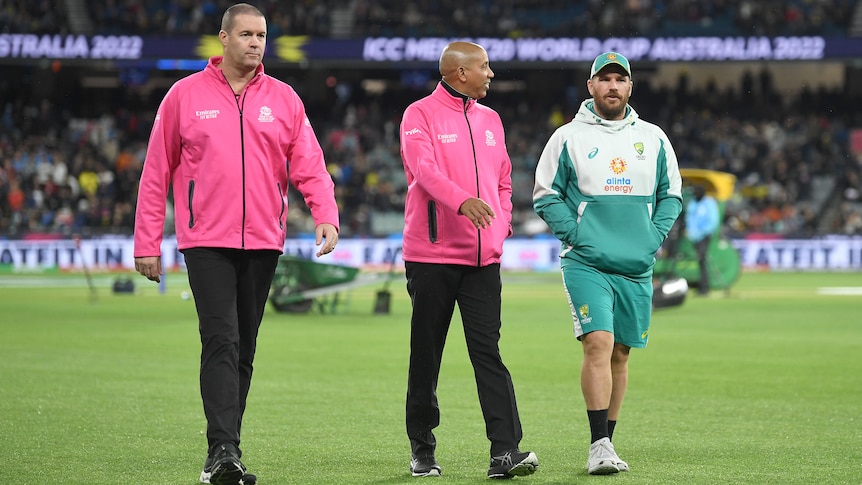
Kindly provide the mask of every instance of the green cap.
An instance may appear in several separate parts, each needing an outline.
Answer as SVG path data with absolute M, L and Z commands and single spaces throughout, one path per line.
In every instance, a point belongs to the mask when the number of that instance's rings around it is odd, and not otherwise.
M 600 70 L 609 65 L 614 64 L 621 66 L 629 77 L 631 77 L 631 68 L 628 59 L 623 55 L 616 52 L 605 52 L 596 57 L 592 64 L 590 78 L 596 75 Z

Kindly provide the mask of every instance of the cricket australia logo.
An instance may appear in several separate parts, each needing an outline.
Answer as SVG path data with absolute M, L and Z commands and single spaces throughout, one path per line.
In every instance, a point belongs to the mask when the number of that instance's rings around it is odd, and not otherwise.
M 486 145 L 489 146 L 496 146 L 496 141 L 494 137 L 494 135 L 490 130 L 486 130 L 485 134 L 486 138 Z
M 271 108 L 265 106 L 261 106 L 258 121 L 261 122 L 274 122 L 274 117 Z
M 578 316 L 580 321 L 584 324 L 589 324 L 592 319 L 590 315 L 589 306 L 588 304 L 583 304 L 578 309 Z
M 644 156 L 644 146 L 643 142 L 636 142 L 635 144 L 634 142 L 634 147 L 638 155 L 637 154 L 637 159 L 640 160 L 645 160 L 647 156 Z

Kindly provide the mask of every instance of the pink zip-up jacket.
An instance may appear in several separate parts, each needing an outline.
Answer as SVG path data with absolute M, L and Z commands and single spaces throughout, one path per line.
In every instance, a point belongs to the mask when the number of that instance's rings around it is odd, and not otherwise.
M 500 262 L 504 240 L 512 234 L 511 163 L 506 149 L 503 125 L 498 113 L 472 99 L 448 91 L 441 81 L 431 94 L 413 103 L 405 110 L 400 128 L 401 154 L 408 185 L 405 207 L 402 256 L 405 261 L 431 263 L 482 266 Z M 493 210 L 496 216 L 489 228 L 477 229 L 467 217 L 460 214 L 459 209 L 464 201 L 473 197 L 483 199 Z
M 286 235 L 287 195 L 289 181 L 300 191 L 311 211 L 315 224 L 329 223 L 339 228 L 338 210 L 334 196 L 334 184 L 326 169 L 323 153 L 299 97 L 290 86 L 264 73 L 262 63 L 238 99 L 218 66 L 223 58 L 218 56 L 210 59 L 205 69 L 177 81 L 168 92 L 159 107 L 151 134 L 140 184 L 136 212 L 134 243 L 134 257 L 159 256 L 164 224 L 168 190 L 172 183 L 178 250 L 194 247 L 212 247 L 254 250 L 283 250 Z

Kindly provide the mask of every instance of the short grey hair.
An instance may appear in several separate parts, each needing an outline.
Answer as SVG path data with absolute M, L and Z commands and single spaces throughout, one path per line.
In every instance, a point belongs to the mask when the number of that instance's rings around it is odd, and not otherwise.
M 260 17 L 265 17 L 263 13 L 255 6 L 245 3 L 239 3 L 227 8 L 223 15 L 220 29 L 226 32 L 230 32 L 234 25 L 235 18 L 240 15 L 252 15 Z

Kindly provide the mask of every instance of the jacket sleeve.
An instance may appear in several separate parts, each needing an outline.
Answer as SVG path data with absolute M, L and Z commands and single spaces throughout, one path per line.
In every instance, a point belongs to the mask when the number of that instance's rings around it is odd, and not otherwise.
M 570 210 L 564 199 L 566 188 L 573 176 L 573 167 L 563 138 L 558 131 L 554 133 L 545 146 L 537 164 L 533 197 L 533 206 L 535 211 L 546 223 L 557 238 L 562 242 L 569 245 L 573 245 L 576 236 L 578 224 L 574 213 Z
M 166 214 L 166 202 L 173 172 L 180 163 L 181 147 L 178 106 L 179 91 L 175 84 L 168 92 L 158 109 L 151 132 L 141 178 L 139 183 L 134 232 L 134 257 L 161 256 L 160 248 L 163 234 Z
M 444 205 L 455 213 L 459 211 L 461 205 L 464 201 L 473 196 L 462 189 L 441 172 L 435 153 L 431 135 L 432 129 L 425 113 L 415 104 L 408 107 L 403 114 L 400 134 L 402 158 L 406 168 L 413 177 L 413 183 L 417 184 L 434 199 Z
M 498 188 L 499 198 L 504 217 L 509 229 L 508 236 L 512 236 L 514 232 L 512 225 L 512 213 L 513 209 L 512 194 L 512 165 L 511 160 L 508 154 L 508 149 L 503 150 L 504 155 L 500 172 L 500 178 Z M 501 132 L 503 132 L 502 121 L 498 118 L 501 128 Z M 500 217 L 499 213 L 497 216 Z
M 662 132 L 661 137 L 662 146 L 657 163 L 659 172 L 656 193 L 656 205 L 653 217 L 653 223 L 665 239 L 682 210 L 682 181 L 675 152 L 666 136 Z
M 338 208 L 334 193 L 334 183 L 331 176 L 327 170 L 324 154 L 305 111 L 303 103 L 295 92 L 290 93 L 295 99 L 295 108 L 293 124 L 294 128 L 292 141 L 289 145 L 287 154 L 288 172 L 290 181 L 302 195 L 310 211 L 316 226 L 322 223 L 330 223 L 340 230 Z

